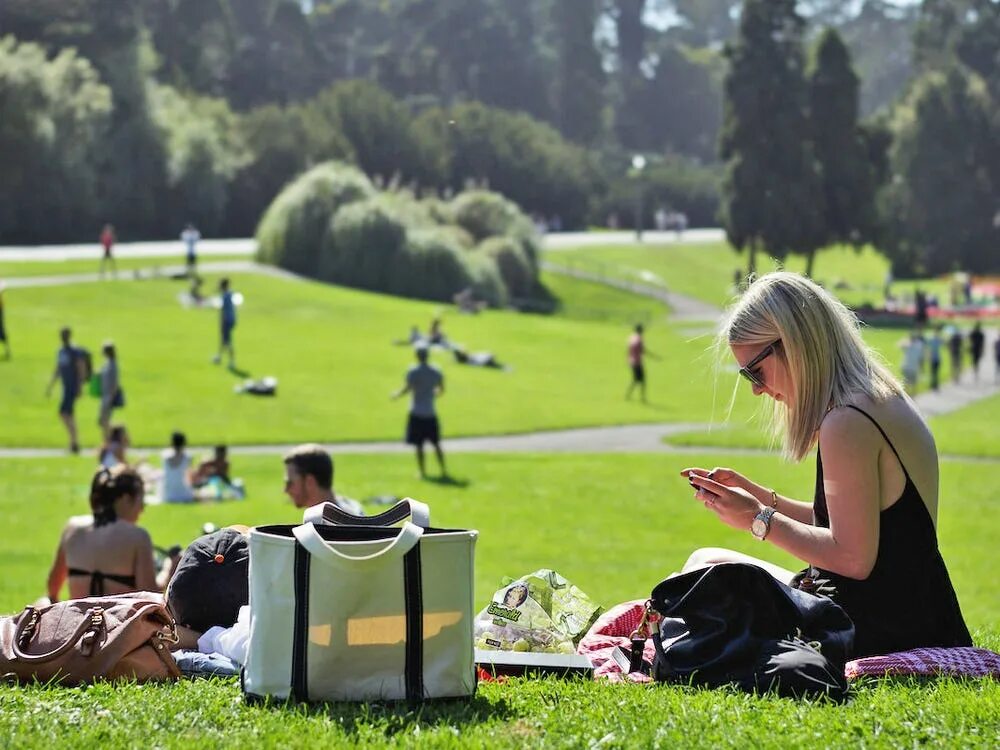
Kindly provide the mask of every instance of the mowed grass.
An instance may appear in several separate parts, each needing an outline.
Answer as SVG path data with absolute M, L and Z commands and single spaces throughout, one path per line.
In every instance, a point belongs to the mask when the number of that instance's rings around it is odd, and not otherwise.
M 415 325 L 426 331 L 432 317 L 443 315 L 446 334 L 472 351 L 489 350 L 514 369 L 507 372 L 456 365 L 450 353 L 435 351 L 431 358 L 446 374 L 446 394 L 438 403 L 445 436 L 516 432 L 586 425 L 663 421 L 708 421 L 704 406 L 714 398 L 703 341 L 689 339 L 667 324 L 650 320 L 648 347 L 665 358 L 650 365 L 651 404 L 626 403 L 623 397 L 629 378 L 624 349 L 632 326 L 619 322 L 584 322 L 560 317 L 491 310 L 475 316 L 458 315 L 452 308 L 309 282 L 248 274 L 233 276 L 234 288 L 245 296 L 234 338 L 241 375 L 209 363 L 218 346 L 218 310 L 182 308 L 177 299 L 184 282 L 155 280 L 7 290 L 5 316 L 15 358 L 0 363 L 5 417 L 0 423 L 0 446 L 63 446 L 67 438 L 57 418 L 58 386 L 49 401 L 42 395 L 54 366 L 60 326 L 72 325 L 76 344 L 90 348 L 99 367 L 101 341 L 116 341 L 127 405 L 115 418 L 127 422 L 137 445 L 162 445 L 174 428 L 186 431 L 192 444 L 400 439 L 408 405 L 388 400 L 414 359 L 409 347 L 392 345 Z M 234 394 L 233 388 L 245 377 L 277 376 L 279 383 L 276 399 Z M 84 445 L 97 444 L 97 400 L 85 396 L 76 407 Z M 208 275 L 205 288 L 214 288 L 216 278 Z
M 572 265 L 610 275 L 639 279 L 637 272 L 649 272 L 663 281 L 669 289 L 723 307 L 734 299 L 734 274 L 737 269 L 745 276 L 748 259 L 747 253 L 738 253 L 726 242 L 658 245 L 600 246 L 547 253 L 545 258 L 556 264 Z M 872 304 L 878 306 L 884 301 L 883 286 L 890 263 L 871 247 L 864 247 L 860 251 L 848 246 L 834 246 L 817 252 L 812 277 L 850 305 Z M 948 299 L 948 281 L 944 279 L 900 280 L 892 283 L 893 294 L 911 297 L 917 287 L 944 300 Z M 806 264 L 804 256 L 790 255 L 781 262 L 760 251 L 757 255 L 757 273 L 761 274 L 782 268 L 804 273 Z
M 728 690 L 696 690 L 684 687 L 611 685 L 580 680 L 512 680 L 502 684 L 483 683 L 473 701 L 433 703 L 415 710 L 404 705 L 246 706 L 235 680 L 184 681 L 172 686 L 99 686 L 77 689 L 0 687 L 0 733 L 8 746 L 156 747 L 338 746 L 531 747 L 894 747 L 907 746 L 994 747 L 1000 727 L 1000 684 L 994 680 L 869 681 L 856 686 L 848 705 L 747 696 Z M 412 456 L 337 455 L 337 488 L 357 498 L 379 493 L 411 494 L 430 503 L 435 524 L 478 528 L 475 599 L 482 607 L 503 575 L 516 576 L 543 567 L 555 568 L 604 605 L 647 596 L 653 585 L 681 565 L 692 548 L 708 544 L 728 546 L 792 566 L 786 554 L 726 527 L 694 500 L 677 471 L 685 465 L 715 465 L 719 456 L 595 455 L 454 455 L 452 472 L 466 484 L 452 486 L 414 480 Z M 15 611 L 42 592 L 48 565 L 65 517 L 85 508 L 85 484 L 91 461 L 68 458 L 6 461 L 0 480 L 0 508 L 8 530 L 0 557 L 0 611 Z M 1000 523 L 989 483 L 977 480 L 978 465 L 945 462 L 942 477 L 943 499 L 939 519 L 941 546 L 977 645 L 1000 649 L 1000 582 L 988 572 Z M 278 456 L 235 457 L 234 471 L 245 478 L 251 493 L 245 502 L 149 507 L 141 520 L 160 544 L 190 540 L 204 522 L 294 522 L 297 514 L 280 493 L 281 462 Z M 734 460 L 736 468 L 791 495 L 806 497 L 812 484 L 812 466 L 787 465 L 772 457 L 756 456 Z

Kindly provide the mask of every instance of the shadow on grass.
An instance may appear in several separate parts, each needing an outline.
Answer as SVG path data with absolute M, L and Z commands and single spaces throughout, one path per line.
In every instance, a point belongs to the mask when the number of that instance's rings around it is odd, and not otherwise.
M 444 486 L 449 486 L 463 489 L 469 486 L 471 483 L 470 479 L 456 477 L 449 475 L 445 475 L 441 476 L 427 476 L 422 479 L 425 481 Z
M 233 375 L 240 378 L 246 378 L 250 376 L 250 371 L 233 366 L 227 368 L 227 371 Z
M 514 712 L 506 699 L 491 701 L 478 694 L 470 699 L 443 699 L 415 705 L 403 701 L 383 703 L 328 703 L 306 704 L 265 700 L 258 704 L 259 710 L 288 710 L 309 718 L 329 717 L 338 723 L 347 734 L 370 733 L 373 725 L 378 725 L 387 738 L 406 732 L 412 734 L 418 726 L 422 730 L 431 730 L 442 727 L 461 728 L 493 721 L 504 721 L 514 717 Z

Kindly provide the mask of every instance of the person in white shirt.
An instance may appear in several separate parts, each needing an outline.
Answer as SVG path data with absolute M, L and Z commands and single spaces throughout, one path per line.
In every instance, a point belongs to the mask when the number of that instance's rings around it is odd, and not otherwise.
M 197 259 L 196 248 L 197 243 L 201 238 L 200 232 L 190 223 L 188 223 L 179 238 L 184 242 L 186 251 L 186 262 L 187 270 L 189 275 L 195 275 Z
M 160 481 L 160 496 L 163 502 L 192 502 L 195 498 L 190 476 L 191 456 L 185 452 L 186 442 L 186 436 L 180 432 L 174 432 L 171 438 L 172 448 L 164 452 L 162 458 L 162 473 Z

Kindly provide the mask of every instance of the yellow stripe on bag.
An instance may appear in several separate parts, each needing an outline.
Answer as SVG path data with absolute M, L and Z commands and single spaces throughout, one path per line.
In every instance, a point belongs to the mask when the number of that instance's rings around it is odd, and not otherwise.
M 377 645 L 389 645 L 405 641 L 406 619 L 404 615 L 386 616 L 349 619 L 347 625 L 347 645 L 352 646 Z M 457 611 L 435 613 L 425 613 L 423 617 L 423 628 L 424 638 L 433 638 L 445 628 L 459 623 L 463 618 L 462 612 Z M 311 645 L 329 647 L 333 637 L 333 627 L 329 624 L 312 625 L 309 630 L 309 637 Z

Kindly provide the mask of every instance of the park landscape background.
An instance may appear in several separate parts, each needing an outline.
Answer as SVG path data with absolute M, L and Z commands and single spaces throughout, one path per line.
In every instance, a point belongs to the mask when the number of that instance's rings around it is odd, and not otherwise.
M 484 605 L 502 577 L 553 567 L 605 605 L 643 596 L 697 546 L 728 546 L 792 567 L 789 556 L 719 524 L 694 501 L 677 471 L 688 465 L 730 465 L 792 497 L 810 497 L 814 466 L 783 462 L 754 421 L 757 404 L 712 342 L 713 320 L 689 320 L 655 299 L 555 272 L 554 267 L 660 288 L 722 308 L 733 296 L 734 268 L 805 270 L 851 305 L 879 304 L 890 267 L 901 297 L 921 288 L 947 300 L 951 270 L 1000 271 L 992 225 L 1000 183 L 994 170 L 998 70 L 987 54 L 1000 9 L 990 2 L 534 2 L 298 2 L 271 0 L 164 3 L 2 0 L 0 9 L 0 80 L 8 84 L 0 142 L 0 237 L 6 244 L 86 240 L 111 218 L 123 240 L 175 237 L 184 221 L 195 220 L 206 235 L 249 236 L 278 192 L 315 163 L 354 164 L 379 193 L 345 217 L 322 190 L 299 192 L 299 208 L 282 214 L 283 249 L 314 254 L 308 277 L 346 247 L 341 237 L 390 237 L 392 259 L 435 257 L 460 267 L 484 247 L 450 207 L 465 187 L 496 190 L 533 218 L 558 216 L 566 228 L 650 220 L 657 206 L 684 211 L 697 226 L 722 220 L 730 241 L 611 243 L 542 251 L 531 272 L 540 315 L 497 306 L 474 316 L 460 315 L 445 302 L 395 297 L 354 278 L 333 284 L 250 265 L 249 253 L 230 271 L 202 257 L 206 289 L 226 274 L 245 298 L 236 332 L 239 373 L 212 366 L 218 313 L 179 304 L 187 285 L 168 274 L 183 258 L 120 260 L 120 279 L 92 282 L 98 249 L 88 259 L 0 261 L 14 359 L 0 362 L 0 519 L 0 611 L 13 612 L 39 596 L 64 519 L 83 510 L 96 447 L 96 399 L 78 405 L 85 454 L 61 455 L 65 435 L 43 393 L 63 323 L 93 352 L 108 337 L 119 349 L 134 456 L 155 462 L 174 428 L 202 447 L 225 441 L 250 492 L 244 501 L 149 507 L 142 520 L 158 545 L 190 542 L 205 524 L 295 522 L 297 516 L 280 489 L 282 444 L 400 441 L 406 407 L 389 401 L 413 355 L 393 341 L 442 314 L 450 339 L 495 353 L 511 372 L 463 368 L 435 352 L 448 382 L 440 407 L 445 437 L 488 435 L 602 425 L 681 422 L 691 427 L 650 453 L 609 453 L 597 442 L 585 453 L 449 453 L 450 482 L 417 481 L 409 452 L 335 452 L 337 490 L 356 498 L 409 494 L 430 503 L 437 525 L 478 528 L 476 602 Z M 1000 730 L 998 682 L 942 679 L 861 682 L 847 706 L 663 686 L 652 689 L 550 679 L 484 683 L 471 703 L 408 706 L 248 707 L 231 681 L 194 681 L 167 687 L 99 686 L 83 689 L 0 687 L 0 731 L 11 745 L 97 746 L 400 745 L 520 747 L 944 745 L 994 747 Z M 998 394 L 929 420 L 942 454 L 940 543 L 976 644 L 1000 651 L 1000 586 L 995 575 Z M 775 71 L 739 65 L 749 51 L 778 37 L 789 78 L 775 78 L 786 106 L 755 123 L 738 101 L 740 90 L 764 90 Z M 648 326 L 650 403 L 625 402 L 625 337 L 637 320 Z M 815 131 L 808 98 L 819 91 L 858 108 L 823 114 L 841 130 Z M 896 369 L 903 329 L 865 328 L 865 338 Z M 767 170 L 737 174 L 762 126 L 774 134 Z M 255 398 L 232 391 L 244 376 L 279 378 L 277 398 Z M 854 154 L 853 171 L 824 170 L 820 151 L 832 142 Z M 823 188 L 851 186 L 847 224 Z M 522 242 L 520 217 L 503 211 L 501 239 Z M 298 216 L 319 216 L 307 241 L 290 245 Z M 462 226 L 428 244 L 426 218 Z M 740 203 L 770 190 L 784 222 L 764 203 Z M 15 286 L 57 275 L 83 276 L 54 285 Z M 783 28 L 781 36 L 755 35 L 753 20 Z M 845 74 L 845 47 L 861 79 Z M 824 211 L 799 211 L 803 195 Z

